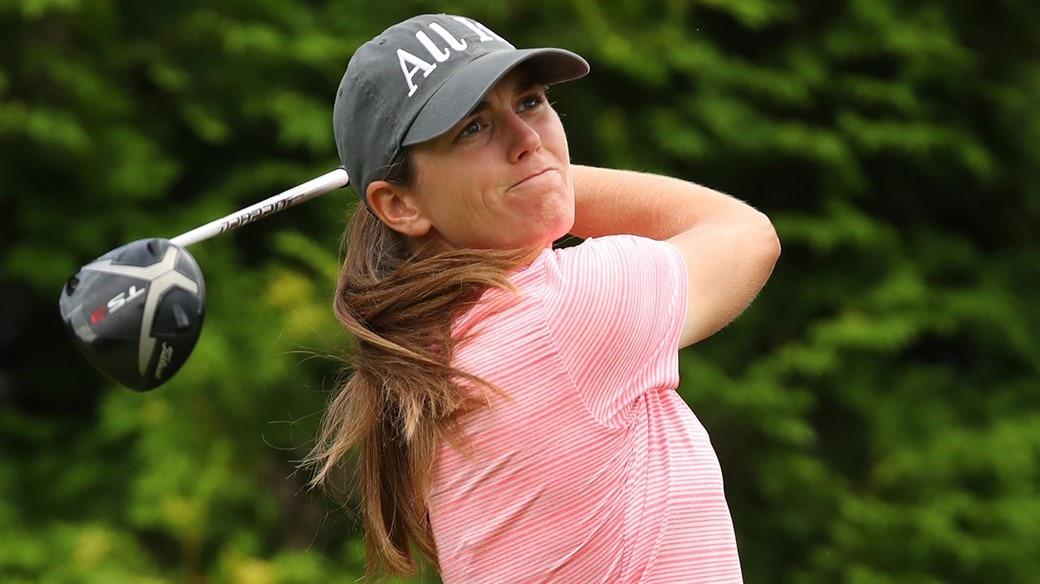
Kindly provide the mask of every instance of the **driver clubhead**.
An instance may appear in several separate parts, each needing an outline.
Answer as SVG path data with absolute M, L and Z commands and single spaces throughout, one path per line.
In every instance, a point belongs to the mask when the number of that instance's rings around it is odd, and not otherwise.
M 147 391 L 159 386 L 172 377 L 187 360 L 201 332 L 205 307 L 205 288 L 201 269 L 188 251 L 166 239 L 152 238 L 132 242 L 109 252 L 83 267 L 67 281 L 60 295 L 59 308 L 66 328 L 77 347 L 90 363 L 113 380 L 136 391 Z

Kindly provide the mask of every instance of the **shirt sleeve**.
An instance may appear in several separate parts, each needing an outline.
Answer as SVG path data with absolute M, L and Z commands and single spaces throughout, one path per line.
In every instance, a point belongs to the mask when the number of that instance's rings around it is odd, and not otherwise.
M 596 419 L 608 426 L 623 425 L 631 406 L 647 391 L 674 390 L 678 384 L 678 342 L 686 314 L 688 287 L 685 264 L 678 250 L 669 243 L 633 236 L 621 235 L 586 240 L 578 246 L 557 250 L 557 261 L 548 274 L 553 293 L 547 304 L 549 327 L 558 344 L 557 348 L 589 410 Z

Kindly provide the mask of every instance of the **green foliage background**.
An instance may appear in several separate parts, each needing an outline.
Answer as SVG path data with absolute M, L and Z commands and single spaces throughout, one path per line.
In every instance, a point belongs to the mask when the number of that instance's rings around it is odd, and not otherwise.
M 61 284 L 79 266 L 128 240 L 174 235 L 336 167 L 330 122 L 335 87 L 354 48 L 393 22 L 420 12 L 455 12 L 476 17 L 520 46 L 563 45 L 589 58 L 593 73 L 552 93 L 568 127 L 574 161 L 663 172 L 702 182 L 746 199 L 775 219 L 785 251 L 770 283 L 748 313 L 719 335 L 682 352 L 683 394 L 708 428 L 722 460 L 747 582 L 1032 582 L 1040 568 L 1040 68 L 1040 4 L 1029 0 L 688 0 L 360 1 L 342 0 L 0 0 L 0 581 L 14 583 L 191 582 L 263 583 L 354 582 L 363 562 L 355 515 L 306 490 L 295 463 L 307 450 L 339 365 L 330 355 L 347 346 L 330 312 L 340 235 L 356 198 L 342 190 L 192 249 L 206 275 L 209 297 L 205 331 L 190 361 L 170 384 L 144 395 L 121 389 L 94 373 L 65 338 L 55 306 Z

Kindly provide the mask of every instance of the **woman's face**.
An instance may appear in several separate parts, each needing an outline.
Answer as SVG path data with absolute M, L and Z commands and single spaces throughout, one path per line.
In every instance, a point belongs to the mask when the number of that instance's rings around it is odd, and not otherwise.
M 451 248 L 507 249 L 535 245 L 547 246 L 570 230 L 574 220 L 574 196 L 567 141 L 560 119 L 546 99 L 544 89 L 522 70 L 513 70 L 492 88 L 469 116 L 444 135 L 410 148 L 414 165 L 416 204 L 432 226 L 428 236 L 438 244 Z

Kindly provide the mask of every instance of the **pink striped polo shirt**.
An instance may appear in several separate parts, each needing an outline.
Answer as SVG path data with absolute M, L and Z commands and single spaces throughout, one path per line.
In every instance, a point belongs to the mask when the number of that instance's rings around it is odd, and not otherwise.
M 460 452 L 446 445 L 439 452 L 428 506 L 443 579 L 447 583 L 741 582 L 736 543 L 717 458 L 703 426 L 678 394 L 678 340 L 686 309 L 687 277 L 681 255 L 672 245 L 630 235 L 590 239 L 575 247 L 546 251 L 512 278 L 521 295 L 490 291 L 482 304 L 459 320 L 455 330 L 478 333 L 475 339 L 456 351 L 456 365 L 500 387 L 509 397 L 494 396 L 492 406 L 463 418 L 471 449 Z

